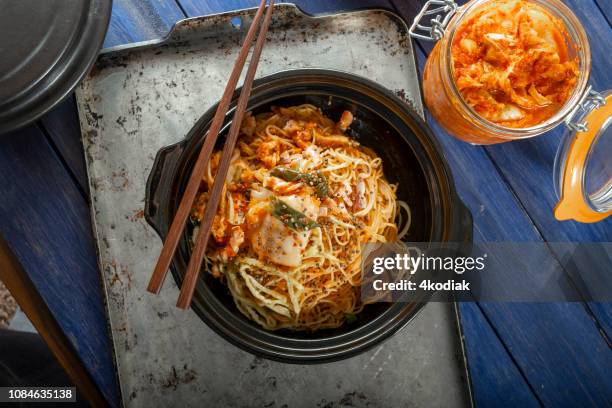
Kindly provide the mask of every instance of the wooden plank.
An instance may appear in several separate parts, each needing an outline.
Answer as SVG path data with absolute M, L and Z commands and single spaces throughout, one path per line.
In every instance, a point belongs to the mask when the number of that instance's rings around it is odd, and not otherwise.
M 468 368 L 472 382 L 472 388 L 475 406 L 516 407 L 538 407 L 540 404 L 513 361 L 507 350 L 503 346 L 487 321 L 476 303 L 470 302 L 459 303 L 460 317 L 466 353 L 469 357 L 468 362 Z
M 89 210 L 83 198 L 39 128 L 35 124 L 0 138 L 0 232 L 9 243 L 18 260 L 22 264 L 61 328 L 79 354 L 85 366 L 95 380 L 107 399 L 113 405 L 119 405 L 119 393 L 116 380 L 112 350 L 101 289 L 101 283 L 89 220 Z
M 309 14 L 322 14 L 331 12 L 346 11 L 360 9 L 370 8 L 374 7 L 392 9 L 391 1 L 387 0 L 339 0 L 335 1 L 319 0 L 296 0 L 290 2 L 295 4 Z M 258 0 L 177 0 L 187 15 L 191 17 L 247 8 L 256 7 L 260 4 Z
M 185 17 L 183 13 L 175 1 L 171 0 L 153 0 L 149 1 L 119 0 L 114 0 L 113 4 L 111 20 L 103 48 L 164 37 L 168 33 L 175 22 Z
M 599 7 L 600 11 L 606 18 L 609 27 L 612 26 L 612 2 L 609 1 L 611 0 L 596 0 L 596 2 Z
M 606 406 L 610 400 L 612 385 L 609 371 L 612 366 L 612 354 L 609 347 L 596 330 L 581 304 L 569 302 L 563 303 L 503 303 L 480 303 L 481 307 L 522 371 L 544 406 Z
M 67 99 L 51 111 L 42 117 L 39 122 L 55 147 L 62 159 L 77 182 L 85 198 L 88 199 L 88 183 L 85 163 L 83 149 L 80 139 L 80 130 L 74 97 L 74 95 L 70 95 Z
M 5 283 L 11 294 L 15 297 L 21 308 L 28 317 L 40 335 L 77 388 L 87 399 L 93 407 L 104 407 L 108 405 L 104 397 L 67 337 L 60 327 L 20 263 L 16 259 L 5 240 L 0 235 L 0 280 Z

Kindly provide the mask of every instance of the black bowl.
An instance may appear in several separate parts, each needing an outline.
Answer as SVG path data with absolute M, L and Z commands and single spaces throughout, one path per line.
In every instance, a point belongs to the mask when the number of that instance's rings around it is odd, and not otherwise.
M 249 102 L 249 110 L 256 114 L 269 111 L 271 106 L 289 106 L 309 103 L 320 107 L 327 116 L 336 121 L 344 110 L 350 110 L 355 118 L 349 132 L 361 144 L 371 148 L 382 158 L 384 172 L 390 183 L 399 183 L 398 197 L 409 204 L 412 214 L 412 225 L 406 240 L 416 242 L 470 242 L 472 234 L 472 220 L 469 212 L 458 198 L 449 168 L 429 128 L 413 109 L 391 92 L 371 81 L 348 73 L 315 69 L 282 71 L 256 81 Z M 240 347 L 257 355 L 286 362 L 299 363 L 325 362 L 345 358 L 363 351 L 379 343 L 406 325 L 423 306 L 424 302 L 398 303 L 378 303 L 366 306 L 356 322 L 335 329 L 321 330 L 313 333 L 284 330 L 271 332 L 262 328 L 241 314 L 235 306 L 227 288 L 218 280 L 207 274 L 202 274 L 196 288 L 192 308 L 204 322 L 225 338 Z M 159 151 L 147 183 L 145 217 L 164 240 L 208 128 L 217 109 L 214 105 L 194 126 L 184 140 Z M 186 229 L 172 264 L 172 273 L 180 287 L 190 255 L 189 241 L 190 230 Z M 239 92 L 235 95 L 221 135 L 228 130 Z

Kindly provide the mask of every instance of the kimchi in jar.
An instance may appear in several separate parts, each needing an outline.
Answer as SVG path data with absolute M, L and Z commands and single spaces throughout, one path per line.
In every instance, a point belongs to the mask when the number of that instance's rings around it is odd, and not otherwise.
M 435 119 L 450 133 L 461 140 L 475 144 L 490 144 L 531 137 L 546 132 L 561 123 L 580 101 L 586 89 L 591 64 L 590 51 L 586 34 L 578 19 L 560 0 L 473 0 L 464 6 L 454 9 L 455 13 L 449 21 L 444 32 L 443 27 L 434 28 L 440 38 L 427 60 L 424 72 L 423 85 L 425 102 Z M 454 5 L 451 1 L 438 1 L 433 3 Z

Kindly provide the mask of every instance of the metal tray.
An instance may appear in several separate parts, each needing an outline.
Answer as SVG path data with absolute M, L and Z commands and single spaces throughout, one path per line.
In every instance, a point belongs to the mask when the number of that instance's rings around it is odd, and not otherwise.
M 469 406 L 465 384 L 463 358 L 452 304 L 429 304 L 410 325 L 377 348 L 353 358 L 329 364 L 297 366 L 263 360 L 238 349 L 214 333 L 192 312 L 183 312 L 173 307 L 179 292 L 173 280 L 168 278 L 159 297 L 144 291 L 162 243 L 143 217 L 145 184 L 157 150 L 182 139 L 202 113 L 219 99 L 254 10 L 243 11 L 180 21 L 166 39 L 105 50 L 76 94 L 92 199 L 92 213 L 124 403 L 128 406 L 357 406 Z M 257 76 L 293 68 L 316 67 L 342 70 L 365 76 L 396 92 L 423 115 L 413 51 L 404 22 L 397 15 L 380 9 L 314 17 L 308 16 L 293 5 L 277 6 Z

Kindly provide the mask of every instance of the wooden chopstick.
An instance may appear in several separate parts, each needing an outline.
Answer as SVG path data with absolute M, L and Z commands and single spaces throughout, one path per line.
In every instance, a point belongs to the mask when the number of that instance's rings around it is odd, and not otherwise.
M 184 229 L 194 200 L 197 193 L 207 165 L 221 128 L 239 78 L 241 74 L 258 27 L 261 18 L 266 5 L 266 0 L 261 0 L 260 5 L 252 22 L 229 79 L 204 142 L 173 220 L 149 283 L 147 291 L 158 294 L 164 281 L 171 262 Z
M 270 1 L 249 65 L 230 128 L 228 136 L 225 143 L 220 162 L 209 197 L 206 207 L 204 217 L 201 223 L 198 235 L 181 289 L 177 304 L 179 308 L 185 309 L 190 306 L 197 281 L 201 269 L 211 230 L 213 220 L 218 208 L 223 191 L 233 152 L 245 113 L 260 57 L 265 43 L 274 5 L 274 0 Z

